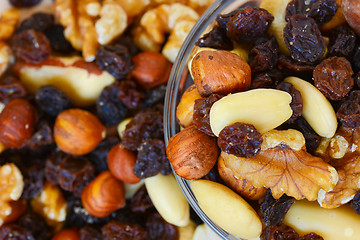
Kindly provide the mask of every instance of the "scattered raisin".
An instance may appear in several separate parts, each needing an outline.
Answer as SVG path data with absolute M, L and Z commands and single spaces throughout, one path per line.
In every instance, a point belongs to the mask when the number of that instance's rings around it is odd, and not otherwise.
M 100 229 L 96 228 L 95 227 L 90 225 L 87 225 L 83 227 L 79 230 L 80 238 L 82 240 L 102 240 L 102 235 Z
M 147 91 L 145 96 L 144 101 L 142 106 L 143 108 L 152 107 L 157 104 L 162 103 L 163 103 L 165 97 L 166 89 L 167 88 L 166 85 L 160 85 L 160 86 L 150 89 L 152 90 Z
M 27 94 L 27 92 L 24 86 L 19 81 L 15 80 L 14 82 L 7 84 L 1 84 L 0 87 L 0 102 L 4 103 L 5 104 L 11 100 L 17 98 L 24 98 Z
M 312 64 L 308 64 L 300 63 L 294 60 L 290 57 L 285 56 L 280 54 L 278 67 L 281 71 L 282 69 L 286 70 L 293 71 L 289 74 L 292 75 L 294 74 L 294 70 L 296 72 L 310 72 L 312 73 L 314 69 L 314 67 Z
M 299 239 L 299 235 L 297 234 L 295 230 L 288 226 L 283 224 L 279 225 L 281 226 L 269 226 L 264 229 L 260 237 L 261 240 L 297 240 Z
M 252 73 L 263 72 L 271 70 L 276 68 L 278 63 L 279 51 L 279 46 L 275 37 L 273 36 L 267 36 L 269 37 L 264 37 L 257 40 L 254 45 L 250 50 L 249 57 L 248 61 L 251 68 Z
M 313 74 L 314 81 L 314 85 L 323 93 L 325 97 L 335 100 L 342 98 L 348 94 L 354 85 L 354 81 L 352 77 L 354 73 L 352 69 L 349 61 L 342 57 L 331 57 L 324 60 L 319 64 L 315 68 Z
M 145 185 L 144 185 L 138 189 L 131 199 L 131 209 L 133 212 L 142 213 L 146 213 L 148 210 L 153 208 L 154 206 L 147 192 Z
M 64 35 L 64 28 L 62 25 L 56 24 L 51 27 L 45 31 L 45 35 L 46 35 L 50 42 L 51 49 L 62 54 L 66 54 L 74 52 L 74 49 L 69 41 L 67 41 Z
M 356 128 L 360 127 L 360 90 L 355 90 L 350 92 L 350 94 L 341 101 L 341 104 L 336 114 L 337 118 L 340 120 L 343 125 L 352 128 Z
M 282 82 L 278 85 L 277 85 L 276 89 L 284 91 L 290 94 L 292 98 L 292 100 L 290 104 L 290 106 L 293 112 L 291 117 L 287 120 L 287 123 L 293 123 L 300 115 L 301 117 L 303 106 L 303 102 L 301 94 L 298 90 L 294 88 L 294 86 L 290 83 L 286 82 Z
M 29 149 L 36 150 L 50 145 L 54 143 L 53 134 L 51 126 L 50 126 L 48 121 L 44 120 L 40 120 L 42 121 L 38 121 L 35 127 L 34 132 L 30 139 L 29 140 L 26 145 Z
M 34 6 L 40 3 L 43 0 L 9 0 L 10 4 L 16 7 L 29 7 Z
M 293 0 L 288 3 L 286 10 L 285 20 L 288 21 L 290 17 L 299 14 L 304 16 L 313 18 L 319 26 L 324 24 L 330 21 L 334 16 L 338 8 L 336 0 Z
M 43 188 L 43 186 L 45 178 L 44 166 L 42 165 L 35 164 L 35 165 L 27 167 L 24 171 L 22 171 L 24 179 L 24 190 L 23 190 L 21 198 L 28 200 L 32 199 L 35 196 L 40 193 Z
M 323 56 L 325 52 L 326 45 L 324 40 L 318 27 L 316 23 L 312 18 L 308 18 L 304 16 L 298 14 L 290 17 L 289 20 L 284 29 L 284 37 L 285 43 L 290 52 L 291 58 L 298 62 L 306 64 L 312 64 L 319 60 Z
M 147 218 L 146 225 L 146 229 L 148 233 L 148 239 L 151 240 L 175 240 L 179 239 L 179 235 L 178 228 L 175 226 L 167 222 L 161 217 L 159 213 L 153 213 Z
M 130 52 L 126 46 L 119 44 L 111 46 L 105 45 L 107 46 L 101 46 L 97 49 L 96 58 L 96 62 L 100 69 L 108 72 L 112 75 L 119 80 L 123 79 L 129 74 L 132 69 L 132 62 Z
M 35 240 L 35 239 L 32 235 L 29 229 L 26 229 L 19 226 L 15 224 L 11 224 L 9 225 L 5 225 L 0 228 L 0 239 L 3 240 Z
M 45 166 L 45 174 L 46 180 L 55 185 L 59 184 L 58 183 L 59 167 L 59 165 L 64 157 L 67 156 L 66 154 L 61 151 L 57 149 L 51 154 L 46 161 Z
M 203 177 L 201 179 L 207 180 L 220 183 L 223 183 L 223 181 L 220 176 L 219 173 L 218 168 L 216 163 L 215 166 Z
M 11 47 L 14 54 L 17 58 L 19 60 L 31 63 L 35 63 L 35 64 L 47 59 L 50 55 L 51 49 L 49 41 L 45 35 L 32 29 L 31 29 L 15 34 L 11 41 Z
M 350 28 L 346 26 L 340 26 L 336 28 L 329 34 L 330 39 L 328 49 L 328 55 L 331 56 L 346 57 L 344 58 L 350 59 L 350 58 L 353 53 L 356 43 L 356 35 L 354 31 Z
M 210 136 L 215 136 L 211 129 L 210 122 L 210 110 L 212 106 L 216 101 L 220 100 L 223 96 L 218 94 L 213 94 L 209 96 L 210 97 L 195 100 L 193 116 L 193 123 L 197 129 L 201 131 Z
M 231 40 L 238 42 L 243 42 L 241 41 L 249 42 L 253 41 L 262 36 L 266 33 L 268 29 L 274 18 L 267 10 L 260 8 L 245 7 L 239 11 L 233 16 L 229 20 L 226 25 L 227 35 Z
M 354 56 L 353 54 L 352 60 L 351 62 L 353 67 L 355 71 L 360 71 L 360 46 L 356 46 L 358 47 L 355 47 L 354 52 Z
M 279 225 L 281 224 L 283 220 L 285 215 L 293 203 L 294 203 L 295 199 L 284 194 L 281 198 L 277 199 L 274 199 L 270 190 L 268 190 L 264 198 L 264 199 L 260 205 L 260 210 L 264 224 L 267 226 L 272 226 Z
M 273 70 L 265 72 L 254 74 L 251 83 L 251 89 L 264 88 L 274 88 L 277 84 L 283 80 L 283 74 L 279 71 L 280 70 L 274 69 Z
M 299 238 L 299 240 L 324 240 L 324 238 L 320 236 L 313 232 L 312 232 L 308 234 L 306 234 L 306 235 Z
M 21 22 L 20 26 L 18 27 L 17 32 L 20 32 L 30 29 L 36 30 L 34 31 L 45 33 L 45 31 L 51 27 L 54 23 L 54 17 L 52 14 L 40 13 L 35 13 L 33 15 Z
M 96 169 L 98 173 L 100 173 L 106 170 L 108 170 L 107 159 L 108 153 L 112 147 L 118 144 L 119 143 L 119 139 L 114 137 L 108 137 L 101 141 L 93 151 L 86 155 L 86 156 L 95 168 Z
M 232 50 L 233 48 L 233 44 L 231 40 L 227 37 L 225 29 L 224 29 L 217 25 L 215 25 L 210 32 L 207 33 L 196 41 L 195 45 L 201 47 L 206 47 L 223 50 Z
M 111 214 L 111 219 L 119 221 L 123 223 L 126 223 L 139 225 L 143 227 L 144 228 L 145 227 L 146 215 L 142 214 L 143 213 L 133 212 L 131 209 L 131 201 L 127 200 L 126 203 L 125 207 L 122 208 L 118 210 Z
M 52 234 L 52 230 L 47 225 L 45 220 L 42 216 L 37 214 L 38 213 L 33 212 L 31 208 L 28 208 L 27 212 L 22 216 L 20 218 L 17 222 L 22 228 L 29 230 L 36 240 L 49 240 Z
M 360 71 L 356 74 L 355 74 L 354 78 L 354 82 L 355 82 L 358 88 L 360 88 Z
M 118 96 L 124 105 L 129 109 L 138 109 L 143 101 L 144 99 L 144 94 L 139 88 L 136 84 L 135 81 L 130 80 L 126 80 L 121 82 L 120 83 Z
M 355 196 L 350 203 L 350 206 L 355 210 L 357 214 L 360 214 L 360 190 Z
M 119 221 L 112 220 L 106 224 L 101 228 L 102 234 L 104 240 L 141 240 L 145 238 L 147 236 L 147 232 L 140 226 L 135 224 L 131 224 L 123 223 Z
M 114 43 L 115 45 L 118 44 L 125 46 L 128 50 L 131 56 L 135 56 L 138 52 L 139 54 L 139 50 L 136 45 L 133 39 L 130 35 L 131 34 L 126 34 L 126 31 L 121 37 L 116 39 Z
M 239 157 L 249 158 L 254 157 L 259 154 L 261 146 L 263 140 L 260 133 L 253 125 L 244 123 L 238 122 L 225 127 L 220 133 L 218 140 L 218 144 L 221 150 L 227 153 L 232 154 Z
M 221 14 L 217 15 L 216 19 L 216 23 L 217 22 L 219 27 L 224 31 L 226 32 L 226 26 L 232 16 L 233 17 L 239 10 L 240 12 L 241 8 L 238 8 L 231 12 L 226 14 Z
M 49 85 L 45 85 L 43 86 L 42 86 L 36 91 L 35 96 L 35 100 L 37 104 L 39 110 L 47 114 L 52 117 L 56 117 L 59 113 L 66 109 L 70 108 L 72 105 L 72 100 L 63 92 L 59 89 L 53 86 Z

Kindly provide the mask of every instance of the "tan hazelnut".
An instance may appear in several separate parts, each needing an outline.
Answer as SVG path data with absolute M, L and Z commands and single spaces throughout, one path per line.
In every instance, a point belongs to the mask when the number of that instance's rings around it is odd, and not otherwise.
M 343 13 L 349 25 L 359 34 L 360 34 L 360 2 L 357 0 L 342 0 L 341 5 L 341 7 L 343 11 Z
M 186 127 L 192 124 L 193 118 L 193 112 L 194 108 L 195 100 L 200 99 L 202 98 L 198 91 L 197 90 L 195 85 L 193 84 L 184 92 L 178 105 L 176 111 L 176 117 L 181 126 Z

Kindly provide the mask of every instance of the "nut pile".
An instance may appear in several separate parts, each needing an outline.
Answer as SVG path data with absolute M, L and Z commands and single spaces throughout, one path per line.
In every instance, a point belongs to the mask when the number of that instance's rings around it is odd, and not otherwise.
M 37 12 L 22 21 L 17 7 L 26 8 L 40 4 L 40 0 L 9 0 L 13 8 L 2 13 L 0 20 L 0 222 L 0 239 L 54 240 L 59 239 L 84 240 L 95 239 L 130 239 L 145 240 L 158 239 L 191 240 L 200 221 L 195 215 L 190 217 L 190 208 L 173 175 L 165 153 L 165 145 L 163 137 L 163 103 L 166 87 L 172 64 L 185 36 L 201 14 L 213 1 L 101 0 L 54 0 L 52 13 Z M 147 48 L 142 36 L 149 36 L 157 48 Z M 151 18 L 159 15 L 164 10 L 168 14 L 163 18 Z
M 360 232 L 355 225 L 360 223 L 359 209 L 360 183 L 359 125 L 360 103 L 360 42 L 359 20 L 360 6 L 357 0 L 276 0 L 263 0 L 258 7 L 244 6 L 231 12 L 217 16 L 211 28 L 196 42 L 188 63 L 188 68 L 194 84 L 184 91 L 176 110 L 176 118 L 183 129 L 169 140 L 166 153 L 175 171 L 180 177 L 188 180 L 200 207 L 217 225 L 235 236 L 248 239 L 356 239 L 360 237 Z

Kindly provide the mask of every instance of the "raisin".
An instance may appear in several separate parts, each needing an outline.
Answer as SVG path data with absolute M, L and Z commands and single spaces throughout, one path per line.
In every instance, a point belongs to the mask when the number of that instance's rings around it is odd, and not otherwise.
M 312 64 L 319 60 L 323 56 L 325 52 L 326 45 L 324 40 L 318 27 L 316 23 L 312 18 L 308 18 L 298 14 L 290 17 L 289 20 L 284 29 L 284 37 L 285 43 L 290 52 L 291 58 L 298 62 L 306 64 Z
M 213 94 L 209 96 L 210 97 L 195 100 L 193 115 L 193 123 L 197 129 L 210 136 L 215 136 L 211 129 L 210 122 L 210 110 L 212 106 L 216 101 L 220 100 L 223 96 L 218 94 Z
M 102 236 L 101 231 L 97 228 L 96 227 L 89 225 L 87 225 L 83 227 L 79 230 L 80 238 L 82 240 L 102 240 Z
M 350 206 L 355 210 L 357 214 L 360 214 L 360 190 L 355 196 L 350 203 Z
M 240 12 L 241 8 L 237 9 L 235 9 L 235 10 L 229 13 L 225 14 L 221 14 L 217 15 L 216 19 L 216 23 L 217 22 L 219 27 L 224 31 L 226 32 L 226 26 L 232 16 L 233 17 L 239 10 Z
M 47 225 L 45 220 L 42 216 L 37 214 L 38 213 L 33 212 L 31 208 L 28 208 L 27 212 L 22 216 L 20 218 L 17 222 L 22 228 L 27 229 L 28 229 L 35 238 L 37 240 L 49 240 L 52 233 L 52 230 Z
M 315 233 L 311 232 L 312 233 L 306 234 L 306 235 L 299 238 L 299 240 L 324 240 L 324 238 L 320 236 Z
M 319 26 L 324 24 L 330 21 L 334 17 L 336 12 L 338 8 L 336 1 L 337 0 L 293 0 L 288 3 L 286 10 L 285 20 L 288 21 L 290 17 L 299 14 L 304 16 L 313 18 Z
M 280 70 L 285 69 L 283 70 L 287 70 L 291 73 L 289 74 L 292 75 L 295 73 L 292 71 L 299 72 L 310 72 L 312 73 L 314 69 L 314 67 L 312 64 L 308 64 L 300 63 L 296 61 L 289 57 L 282 55 L 281 56 L 280 54 L 278 67 Z
M 277 199 L 274 199 L 270 190 L 268 190 L 263 200 L 260 205 L 260 210 L 264 224 L 267 226 L 272 226 L 279 225 L 281 224 L 283 220 L 285 215 L 293 203 L 294 203 L 295 199 L 284 194 L 281 198 Z
M 39 110 L 43 112 L 52 117 L 56 117 L 59 113 L 66 109 L 70 108 L 72 105 L 72 100 L 64 93 L 59 89 L 53 86 L 49 85 L 45 85 L 43 86 L 42 86 L 36 91 L 35 96 L 35 100 L 37 104 Z
M 0 239 L 3 240 L 35 240 L 30 231 L 31 230 L 26 229 L 14 224 L 9 224 L 11 225 L 5 225 L 0 228 Z
M 111 148 L 118 144 L 119 142 L 118 138 L 113 137 L 109 137 L 100 142 L 96 148 L 93 151 L 86 155 L 86 156 L 95 168 L 96 169 L 98 173 L 108 170 L 107 159 L 108 154 Z
M 210 32 L 207 33 L 196 41 L 195 45 L 201 47 L 206 47 L 223 50 L 232 50 L 233 48 L 233 44 L 231 40 L 227 37 L 226 32 L 224 29 L 217 25 L 215 25 Z
M 55 150 L 51 155 L 46 161 L 45 166 L 45 174 L 46 180 L 55 185 L 58 185 L 59 166 L 60 163 L 65 156 L 67 156 L 67 155 L 59 150 Z
M 267 36 L 269 37 L 264 37 L 257 40 L 254 45 L 250 50 L 249 57 L 248 61 L 251 68 L 252 73 L 263 72 L 271 70 L 276 68 L 278 63 L 279 51 L 279 46 L 275 37 L 273 36 Z
M 325 97 L 335 100 L 342 98 L 348 94 L 354 85 L 354 81 L 352 77 L 354 73 L 352 69 L 349 61 L 342 57 L 332 57 L 324 60 L 319 64 L 315 68 L 313 74 L 314 81 L 314 85 L 323 93 Z
M 29 7 L 34 6 L 40 3 L 43 0 L 9 0 L 10 4 L 16 7 Z
M 261 240 L 297 240 L 299 239 L 299 235 L 297 234 L 295 230 L 288 226 L 283 224 L 279 225 L 281 226 L 269 226 L 264 229 L 260 237 Z
M 22 171 L 24 179 L 24 190 L 23 190 L 21 198 L 28 200 L 29 200 L 35 196 L 40 193 L 43 188 L 44 181 L 45 177 L 44 166 L 42 165 L 34 165 L 29 167 L 28 167 L 23 171 Z
M 143 101 L 144 99 L 144 94 L 143 92 L 139 90 L 139 88 L 134 81 L 128 80 L 124 81 L 120 83 L 118 96 L 124 105 L 129 109 L 138 109 Z
M 126 128 L 123 133 L 122 143 L 125 148 L 132 151 L 137 151 L 143 141 L 150 139 L 163 139 L 163 128 L 162 115 L 160 112 L 150 109 L 145 109 L 135 115 L 131 121 L 127 124 Z
M 131 201 L 127 200 L 126 203 L 125 207 L 122 208 L 118 210 L 111 214 L 111 219 L 114 220 L 119 221 L 123 223 L 126 223 L 139 225 L 144 228 L 145 228 L 146 215 L 143 214 L 138 212 L 133 212 L 131 209 Z
M 301 94 L 298 90 L 296 90 L 292 84 L 287 82 L 281 82 L 276 88 L 276 89 L 284 91 L 290 94 L 292 98 L 292 100 L 290 104 L 290 106 L 293 112 L 291 117 L 287 120 L 287 123 L 293 123 L 300 115 L 301 117 L 303 106 L 303 102 Z
M 119 221 L 112 220 L 106 224 L 101 228 L 102 234 L 104 240 L 140 240 L 145 239 L 146 235 L 147 237 L 147 232 L 140 226 L 139 225 L 123 223 Z
M 219 174 L 217 165 L 215 163 L 215 166 L 203 177 L 201 179 L 207 180 L 220 183 L 224 183 L 223 182 Z
M 142 179 L 153 176 L 157 175 L 159 173 L 168 174 L 172 172 L 169 172 L 168 161 L 166 157 L 165 150 L 165 145 L 163 141 L 158 139 L 150 139 L 143 142 L 138 149 L 138 153 L 135 166 L 133 172 L 134 170 L 135 175 Z
M 261 135 L 257 129 L 253 125 L 244 123 L 238 122 L 225 127 L 220 133 L 218 140 L 218 144 L 221 150 L 227 153 L 235 155 L 235 156 L 249 158 L 254 157 L 259 154 L 261 146 L 263 140 Z
M 356 43 L 356 35 L 354 31 L 348 27 L 346 26 L 340 26 L 336 28 L 329 34 L 330 38 L 328 49 L 328 55 L 331 56 L 346 57 L 344 58 L 350 59 L 350 58 L 353 53 Z
M 111 46 L 101 46 L 97 49 L 96 56 L 96 62 L 100 69 L 106 71 L 112 75 L 119 80 L 123 79 L 129 74 L 132 69 L 132 62 L 130 52 L 126 46 L 119 44 Z
M 352 65 L 355 71 L 360 71 L 360 46 L 356 46 L 358 47 L 355 47 L 354 54 L 352 58 Z
M 30 29 L 19 33 L 15 34 L 11 41 L 11 48 L 14 54 L 18 60 L 24 61 L 30 63 L 34 63 L 36 64 L 42 61 L 47 59 L 50 55 L 51 49 L 49 41 L 45 35 L 32 29 Z
M 354 82 L 355 82 L 358 88 L 360 88 L 360 71 L 356 74 L 355 74 L 354 78 Z
M 21 22 L 20 26 L 18 27 L 17 32 L 20 32 L 30 29 L 36 30 L 34 31 L 45 33 L 45 31 L 51 27 L 54 23 L 54 16 L 50 14 L 42 13 L 35 13 L 33 15 Z
M 147 192 L 145 185 L 144 185 L 138 189 L 131 199 L 131 209 L 133 212 L 142 213 L 146 213 L 149 209 L 153 209 L 154 206 Z
M 167 222 L 161 217 L 159 213 L 153 213 L 147 218 L 146 225 L 146 229 L 148 233 L 148 239 L 151 240 L 175 240 L 179 239 L 179 235 L 178 228 L 175 226 Z
M 360 127 L 360 90 L 355 90 L 350 92 L 350 94 L 341 101 L 341 104 L 336 114 L 337 118 L 340 120 L 343 125 L 352 128 L 356 128 Z
M 157 104 L 165 102 L 164 101 L 166 90 L 166 85 L 161 85 L 159 86 L 154 88 L 146 92 L 145 99 L 142 106 L 144 108 L 152 107 Z
M 264 9 L 258 8 L 245 7 L 230 18 L 226 25 L 227 35 L 231 40 L 238 42 L 243 42 L 241 41 L 249 42 L 253 41 L 262 36 L 265 35 L 268 29 L 274 18 L 268 11 Z
M 120 92 L 120 82 L 116 82 L 104 88 L 96 103 L 96 108 L 97 114 L 102 123 L 108 126 L 116 125 L 122 121 L 126 117 L 128 113 L 128 109 L 121 100 L 119 96 Z
M 118 44 L 125 46 L 128 50 L 131 56 L 135 56 L 138 52 L 139 54 L 139 50 L 136 45 L 133 39 L 130 35 L 131 34 L 126 34 L 126 31 L 120 38 L 116 39 L 114 43 L 115 45 Z
M 56 24 L 51 27 L 45 31 L 45 35 L 46 35 L 50 42 L 50 45 L 52 50 L 60 53 L 65 54 L 71 53 L 75 51 L 70 42 L 66 40 L 65 36 L 64 35 L 64 28 L 62 25 Z
M 17 98 L 22 98 L 26 97 L 27 93 L 27 92 L 24 86 L 19 81 L 15 80 L 11 83 L 7 84 L 1 84 L 0 87 L 0 102 L 4 103 L 5 104 L 11 100 Z
M 275 69 L 273 69 L 273 70 L 265 72 L 254 74 L 251 83 L 251 89 L 264 88 L 274 88 L 277 84 L 283 80 L 283 75 L 279 70 Z
M 27 147 L 32 150 L 36 150 L 50 145 L 54 143 L 53 135 L 51 126 L 50 126 L 48 121 L 44 120 L 42 120 L 37 123 L 35 127 L 33 135 L 32 135 L 27 144 Z

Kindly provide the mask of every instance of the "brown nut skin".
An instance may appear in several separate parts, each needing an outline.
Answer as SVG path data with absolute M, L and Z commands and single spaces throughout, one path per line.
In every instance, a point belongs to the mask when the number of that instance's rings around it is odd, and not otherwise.
M 341 5 L 341 7 L 343 11 L 343 13 L 348 23 L 357 33 L 358 34 L 360 34 L 360 1 L 358 0 L 342 0 Z
M 71 228 L 69 229 L 65 229 L 55 234 L 51 239 L 52 240 L 81 240 L 81 238 L 79 232 L 76 228 Z
M 195 100 L 199 99 L 203 99 L 197 90 L 195 85 L 193 84 L 184 92 L 178 105 L 176 111 L 176 117 L 181 126 L 186 127 L 192 124 L 193 119 L 193 115 Z
M 109 170 L 115 178 L 129 184 L 134 184 L 140 182 L 141 179 L 136 176 L 133 171 L 134 167 L 136 163 L 136 159 L 137 157 L 135 153 L 126 149 L 120 144 L 118 144 L 113 147 L 109 152 L 107 157 L 108 165 Z
M 151 89 L 162 84 L 168 83 L 167 82 L 171 71 L 172 65 L 161 53 L 148 51 L 146 52 L 142 52 L 133 57 L 132 61 L 133 60 L 135 67 L 131 72 L 131 76 L 136 80 L 139 85 L 146 89 Z
M 251 69 L 248 63 L 244 61 L 241 57 L 228 51 L 220 50 L 213 51 L 209 50 L 204 50 L 196 54 L 193 59 L 191 65 L 191 72 L 197 89 L 201 96 L 205 97 L 215 93 L 225 95 L 246 90 L 250 87 L 251 81 Z
M 20 148 L 24 144 L 26 140 L 30 138 L 34 129 L 35 124 L 36 120 L 36 111 L 34 107 L 25 99 L 18 98 L 9 101 L 5 106 L 3 110 L 0 115 L 0 141 L 5 147 L 10 148 Z
M 5 220 L 4 218 L 4 223 L 6 224 L 16 222 L 20 217 L 26 213 L 27 208 L 27 204 L 25 200 L 18 200 L 16 201 L 10 201 L 9 204 L 11 208 L 11 212 L 10 215 L 6 216 Z
M 105 137 L 106 129 L 97 117 L 91 113 L 87 111 L 75 108 L 73 109 L 69 109 L 62 112 L 57 116 L 54 127 L 54 139 L 58 147 L 63 151 L 69 154 L 76 155 L 83 155 L 88 153 L 92 151 Z
M 188 180 L 199 179 L 206 175 L 212 169 L 216 162 L 219 154 L 219 149 L 216 142 L 216 139 L 205 134 L 195 128 L 194 125 L 190 125 L 190 126 L 184 129 L 172 137 L 169 141 L 166 149 L 166 153 L 169 160 L 177 175 L 183 178 Z
M 105 217 L 109 215 L 113 212 L 125 206 L 125 191 L 123 183 L 115 178 L 109 171 L 105 171 L 100 174 L 84 188 L 82 192 L 81 199 L 82 204 L 89 214 L 96 217 L 100 218 Z

